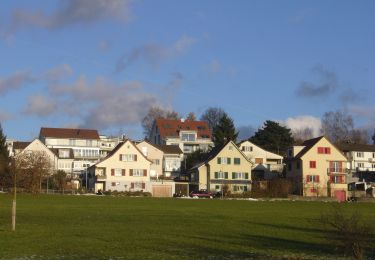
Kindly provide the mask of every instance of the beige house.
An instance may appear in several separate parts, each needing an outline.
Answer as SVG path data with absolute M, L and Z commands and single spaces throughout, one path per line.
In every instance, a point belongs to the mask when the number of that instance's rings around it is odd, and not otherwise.
M 253 164 L 252 171 L 252 180 L 261 180 L 265 179 L 267 180 L 279 177 L 283 170 L 283 157 L 277 154 L 267 151 L 247 140 L 239 143 L 238 146 L 241 150 Z
M 234 142 L 230 141 L 222 147 L 216 147 L 208 154 L 208 159 L 189 170 L 191 180 L 191 184 L 195 185 L 199 189 L 205 189 L 214 192 L 221 192 L 225 184 L 227 185 L 230 191 L 234 193 L 239 193 L 251 190 L 251 172 L 252 164 L 246 156 L 237 146 Z
M 347 159 L 340 150 L 335 147 L 330 141 L 323 136 L 313 139 L 307 140 L 300 146 L 293 146 L 288 150 L 287 159 L 287 170 L 286 177 L 293 181 L 294 193 L 306 196 L 324 196 L 335 197 L 339 200 L 345 200 L 347 195 L 347 172 L 346 167 Z
M 130 191 L 141 191 L 151 192 L 150 175 L 150 171 L 152 162 L 143 155 L 143 154 L 132 141 L 128 140 L 119 143 L 108 155 L 108 156 L 92 166 L 88 169 L 89 175 L 89 188 L 95 190 L 96 193 L 98 190 L 107 191 L 105 190 Z
M 142 141 L 142 142 L 136 144 L 137 148 L 141 151 L 144 156 L 149 159 L 152 163 L 150 167 L 150 178 L 156 180 L 163 176 L 163 169 L 162 165 L 163 161 L 163 153 L 160 149 L 146 141 Z

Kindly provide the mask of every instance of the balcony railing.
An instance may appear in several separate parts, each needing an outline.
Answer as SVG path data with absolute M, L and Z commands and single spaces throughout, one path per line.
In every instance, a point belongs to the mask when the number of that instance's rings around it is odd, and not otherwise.
M 345 174 L 349 171 L 345 168 L 328 168 L 327 170 L 327 174 L 329 175 L 334 174 Z
M 97 180 L 101 180 L 106 179 L 106 176 L 104 175 L 96 175 Z

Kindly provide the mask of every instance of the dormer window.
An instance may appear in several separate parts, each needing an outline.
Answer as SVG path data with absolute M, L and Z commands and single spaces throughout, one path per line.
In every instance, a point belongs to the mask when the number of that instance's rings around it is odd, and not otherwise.
M 195 141 L 195 134 L 193 133 L 181 133 L 181 140 L 184 141 Z

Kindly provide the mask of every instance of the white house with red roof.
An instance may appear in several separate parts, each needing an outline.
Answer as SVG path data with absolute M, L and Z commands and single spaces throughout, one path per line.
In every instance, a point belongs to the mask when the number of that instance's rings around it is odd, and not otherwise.
M 206 151 L 215 144 L 212 141 L 212 134 L 207 122 L 203 121 L 179 120 L 158 118 L 154 121 L 149 139 L 151 143 L 159 145 L 175 145 L 180 147 L 184 154 L 188 154 L 193 152 L 199 149 L 205 151 Z

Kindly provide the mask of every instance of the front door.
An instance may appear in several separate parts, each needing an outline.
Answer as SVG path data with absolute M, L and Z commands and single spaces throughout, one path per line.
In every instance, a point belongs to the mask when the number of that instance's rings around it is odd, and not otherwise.
M 97 193 L 100 189 L 103 193 L 104 190 L 104 187 L 103 182 L 98 182 L 96 183 L 95 184 L 95 193 Z

